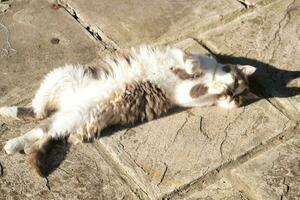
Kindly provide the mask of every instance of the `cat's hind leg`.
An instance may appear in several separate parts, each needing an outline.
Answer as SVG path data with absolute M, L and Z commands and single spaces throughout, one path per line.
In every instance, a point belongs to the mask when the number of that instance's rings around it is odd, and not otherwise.
M 42 144 L 45 140 L 44 138 L 54 139 L 58 139 L 63 138 L 69 135 L 73 131 L 77 124 L 81 122 L 81 118 L 79 114 L 74 111 L 68 112 L 60 112 L 56 113 L 51 117 L 42 121 L 39 126 L 20 136 L 12 139 L 8 141 L 4 147 L 5 153 L 12 154 L 18 152 L 23 151 L 27 154 L 33 151 L 36 151 L 36 148 L 39 149 L 37 144 Z M 31 145 L 36 144 L 33 146 Z

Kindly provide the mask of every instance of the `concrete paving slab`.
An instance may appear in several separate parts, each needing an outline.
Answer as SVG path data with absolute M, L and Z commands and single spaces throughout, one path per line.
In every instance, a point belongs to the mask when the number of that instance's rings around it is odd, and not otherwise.
M 281 113 L 265 100 L 262 100 L 249 106 L 233 110 L 223 110 L 215 107 L 203 108 L 196 108 L 176 113 L 148 123 L 116 132 L 116 130 L 111 130 L 104 134 L 110 137 L 103 137 L 100 141 L 118 161 L 125 168 L 132 172 L 132 176 L 141 182 L 141 187 L 148 188 L 152 188 L 147 192 L 161 196 L 168 193 L 204 175 L 223 164 L 244 154 L 248 151 L 294 125 Z M 186 50 L 194 52 L 205 52 L 205 49 L 193 40 L 188 39 L 174 46 L 184 46 Z M 148 186 L 150 182 L 152 187 Z
M 225 178 L 221 179 L 215 183 L 210 185 L 202 190 L 195 192 L 194 193 L 187 196 L 180 196 L 182 197 L 176 199 L 191 200 L 200 200 L 198 199 L 205 200 L 248 200 L 247 196 L 242 192 L 235 189 L 230 182 L 230 181 Z
M 22 103 L 25 99 L 27 104 L 37 88 L 42 77 L 51 69 L 67 63 L 80 63 L 85 64 L 95 59 L 99 58 L 103 51 L 104 47 L 96 43 L 93 39 L 72 17 L 62 9 L 52 9 L 52 4 L 47 2 L 35 0 L 29 1 L 14 1 L 8 10 L 0 15 L 0 80 L 0 105 Z
M 138 199 L 125 182 L 118 176 L 98 153 L 95 147 L 91 144 L 81 144 L 68 149 L 62 145 L 56 146 L 56 150 L 51 155 L 54 163 L 66 156 L 65 151 L 70 150 L 66 158 L 60 166 L 48 177 L 50 190 L 46 185 L 46 180 L 40 177 L 28 167 L 28 163 L 24 159 L 24 155 L 18 154 L 12 156 L 6 155 L 1 151 L 0 160 L 4 168 L 4 175 L 0 177 L 0 199 L 74 199 Z
M 99 142 L 72 147 L 64 162 L 49 177 L 51 192 L 46 188 L 44 180 L 37 177 L 33 172 L 29 171 L 23 155 L 8 156 L 0 151 L 0 161 L 4 168 L 4 176 L 0 177 L 0 199 L 6 197 L 18 199 L 61 199 L 125 199 L 146 198 L 157 199 L 186 185 L 240 157 L 296 125 L 288 119 L 299 120 L 298 97 L 291 98 L 261 100 L 246 107 L 230 111 L 217 108 L 199 108 L 177 111 L 160 119 L 133 127 L 116 127 L 106 130 Z M 219 24 L 224 19 L 231 20 L 233 16 L 239 17 L 241 9 L 245 10 L 244 6 L 236 0 L 174 2 L 164 1 L 107 1 L 103 2 L 93 1 L 85 2 L 81 0 L 62 0 L 63 4 L 73 16 L 61 8 L 52 10 L 52 1 L 27 0 L 14 2 L 4 15 L 0 15 L 0 29 L 0 73 L 1 77 L 0 88 L 0 105 L 15 104 L 24 105 L 28 103 L 44 74 L 54 67 L 66 63 L 95 63 L 105 52 L 106 43 L 113 46 L 125 47 L 142 43 L 153 43 L 171 40 L 175 38 L 189 37 L 189 33 L 210 27 L 212 23 Z M 274 72 L 272 78 L 281 77 L 287 79 L 285 70 L 298 70 L 298 28 L 299 22 L 298 1 L 248 0 L 256 5 L 248 14 L 227 25 L 200 35 L 198 39 L 187 39 L 175 44 L 188 51 L 197 52 L 206 52 L 205 45 L 218 53 L 235 53 L 235 55 L 259 59 L 263 62 L 271 64 L 283 70 Z M 185 198 L 210 198 L 211 196 L 241 199 L 245 197 L 224 178 L 204 189 Z M 0 149 L 7 139 L 29 130 L 36 122 L 0 120 Z M 273 88 L 272 81 L 259 79 L 273 95 L 279 90 Z M 244 170 L 242 173 L 234 172 L 241 182 L 248 184 Z M 98 34 L 102 42 L 96 43 L 91 33 Z M 289 82 L 290 86 L 299 87 L 298 79 Z M 54 157 L 59 159 L 67 149 L 60 147 L 61 153 Z M 269 181 L 261 179 L 262 185 Z M 273 190 L 279 191 L 275 183 Z M 265 194 L 260 191 L 259 195 Z
M 166 36 L 175 38 L 189 33 L 195 26 L 200 27 L 206 26 L 219 20 L 226 15 L 235 11 L 243 8 L 242 4 L 235 0 L 230 0 L 208 1 L 203 0 L 199 1 L 194 0 L 188 1 L 183 1 L 151 0 L 145 1 L 133 0 L 91 1 L 87 2 L 83 0 L 60 0 L 61 4 L 77 17 L 84 25 L 100 35 L 104 36 L 119 47 L 127 47 L 137 45 L 143 43 L 150 43 L 157 42 L 158 38 Z
M 236 169 L 232 171 L 232 174 L 239 180 L 248 187 L 253 198 L 257 199 L 270 200 L 280 199 L 285 200 L 293 200 L 300 199 L 300 136 L 296 135 L 294 138 L 266 152 L 247 162 Z
M 92 37 L 63 9 L 52 9 L 52 4 L 46 1 L 29 0 L 27 1 L 14 1 L 6 12 L 0 15 L 0 92 L 0 105 L 7 105 L 18 104 L 25 105 L 29 103 L 42 78 L 50 69 L 66 63 L 88 63 L 100 58 L 103 53 L 104 47 L 96 43 Z M 58 164 L 60 159 L 66 158 L 60 166 L 49 177 L 51 192 L 47 189 L 45 180 L 39 177 L 31 170 L 24 155 L 20 154 L 12 155 L 6 155 L 2 149 L 6 141 L 29 130 L 35 126 L 35 121 L 16 121 L 0 118 L 0 125 L 0 199 L 136 199 L 139 191 L 132 191 L 125 180 L 99 153 L 93 145 L 83 144 L 71 148 L 69 153 L 66 157 L 67 149 L 62 146 L 58 147 L 58 151 L 53 152 L 53 163 Z
M 264 88 L 264 92 L 267 97 L 279 97 L 277 98 L 270 98 L 271 102 L 292 119 L 299 120 L 300 116 L 300 67 L 300 62 L 299 58 L 300 54 L 300 41 L 299 37 L 300 23 L 300 1 L 289 0 L 285 1 L 276 1 L 268 6 L 256 9 L 253 13 L 243 17 L 236 21 L 198 36 L 203 42 L 216 53 L 232 55 L 228 60 L 230 61 L 254 64 L 259 68 L 263 69 L 268 74 L 263 76 L 257 77 L 257 79 Z M 289 71 L 299 71 L 293 73 Z

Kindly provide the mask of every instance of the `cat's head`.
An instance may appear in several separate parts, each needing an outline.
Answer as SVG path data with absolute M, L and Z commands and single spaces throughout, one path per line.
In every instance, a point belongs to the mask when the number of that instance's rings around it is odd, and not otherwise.
M 249 85 L 249 79 L 248 81 L 249 76 L 253 74 L 256 70 L 256 68 L 250 65 L 236 65 L 226 64 L 221 66 L 218 70 L 222 70 L 222 73 L 216 75 L 216 79 L 220 79 L 226 86 L 226 90 L 224 91 L 220 94 L 220 98 L 227 96 L 231 98 L 231 100 L 235 102 L 236 106 L 240 106 L 247 102 L 248 101 L 257 98 L 257 96 L 253 94 L 250 90 Z
M 250 92 L 248 78 L 251 75 L 256 71 L 255 67 L 248 65 L 238 65 L 224 64 L 220 63 L 212 56 L 200 54 L 187 54 L 182 58 L 185 64 L 184 67 L 171 67 L 172 72 L 181 80 L 175 90 L 175 95 L 176 103 L 181 106 L 192 106 L 211 105 L 216 104 L 223 99 L 229 100 L 228 104 L 233 105 L 228 107 L 238 107 L 249 101 L 248 98 L 254 98 L 254 95 Z M 224 107 L 227 107 L 225 104 Z
M 250 65 L 243 65 L 223 64 L 219 63 L 213 56 L 205 55 L 190 55 L 190 57 L 193 61 L 193 73 L 202 72 L 202 74 L 207 74 L 205 82 L 210 82 L 208 85 L 208 93 L 212 94 L 216 94 L 220 99 L 229 99 L 233 102 L 230 104 L 235 104 L 235 108 L 241 106 L 248 102 L 251 102 L 258 97 L 251 92 L 250 91 L 248 78 L 256 71 L 256 68 Z

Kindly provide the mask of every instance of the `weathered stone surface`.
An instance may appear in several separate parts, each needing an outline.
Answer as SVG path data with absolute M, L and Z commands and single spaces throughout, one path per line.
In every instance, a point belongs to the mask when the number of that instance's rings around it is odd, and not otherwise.
M 32 0 L 28 1 L 14 1 L 5 14 L 1 15 L 0 26 L 0 105 L 28 104 L 42 77 L 51 69 L 65 63 L 88 63 L 100 57 L 104 48 L 96 43 L 69 14 L 62 9 L 54 10 L 51 3 L 45 1 Z M 39 177 L 30 168 L 23 154 L 7 155 L 2 149 L 6 141 L 29 130 L 35 126 L 35 121 L 16 121 L 0 118 L 0 163 L 3 168 L 3 176 L 0 169 L 0 199 L 133 199 L 137 198 L 128 185 L 110 165 L 106 163 L 93 145 L 84 144 L 71 148 L 66 160 L 49 177 L 51 192 L 47 189 L 45 180 Z M 54 155 L 54 163 L 57 163 L 59 159 L 65 155 L 64 150 Z M 59 150 L 66 149 L 61 146 Z
M 264 0 L 237 0 L 247 8 L 252 8 L 253 7 L 258 3 Z
M 156 42 L 158 38 L 173 38 L 188 34 L 192 30 L 191 28 L 206 26 L 219 20 L 227 14 L 243 8 L 243 6 L 234 0 L 205 1 L 205 0 L 198 1 L 194 0 L 190 1 L 168 1 L 164 0 L 146 1 L 141 1 L 137 0 L 133 1 L 125 0 L 103 1 L 89 1 L 89 3 L 83 0 L 61 0 L 60 2 L 72 12 L 77 15 L 83 24 L 101 35 L 104 35 L 120 47 L 126 47 L 143 43 Z
M 242 165 L 236 169 L 231 172 L 237 178 L 241 180 L 250 190 L 249 192 L 254 196 L 252 197 L 256 199 L 273 200 L 293 200 L 300 199 L 300 136 L 296 135 L 294 138 L 258 156 Z
M 234 56 L 243 56 L 242 63 L 255 64 L 267 73 L 257 79 L 263 87 L 263 92 L 269 100 L 261 100 L 246 107 L 229 111 L 214 107 L 189 109 L 176 112 L 157 120 L 122 130 L 115 130 L 121 127 L 107 129 L 101 139 L 93 144 L 82 144 L 72 147 L 62 163 L 49 177 L 51 192 L 47 189 L 45 180 L 40 178 L 28 168 L 24 155 L 18 154 L 10 156 L 0 151 L 0 161 L 4 168 L 3 177 L 0 169 L 0 199 L 148 199 L 158 199 L 165 194 L 172 192 L 187 199 L 246 199 L 245 194 L 234 187 L 238 185 L 224 178 L 200 190 L 193 181 L 201 177 L 201 181 L 207 178 L 215 178 L 216 168 L 225 171 L 229 165 L 222 165 L 250 152 L 258 146 L 264 146 L 265 142 L 295 125 L 288 118 L 299 121 L 299 96 L 288 98 L 270 98 L 292 96 L 290 90 L 285 87 L 285 83 L 292 75 L 285 70 L 299 70 L 299 0 L 258 0 L 182 1 L 101 1 L 61 0 L 69 13 L 61 7 L 52 7 L 53 1 L 26 0 L 28 1 L 13 1 L 11 9 L 5 6 L 5 14 L 0 13 L 0 106 L 10 104 L 19 104 L 24 105 L 28 103 L 44 74 L 54 67 L 67 63 L 96 63 L 108 46 L 125 47 L 142 43 L 164 43 L 169 41 L 189 52 L 206 52 L 205 45 L 216 53 L 234 54 L 229 60 L 237 62 Z M 299 199 L 299 179 L 299 135 L 292 140 L 246 163 L 232 172 L 231 181 L 237 181 L 249 189 L 249 198 Z M 1 150 L 7 140 L 34 127 L 35 121 L 14 121 L 0 118 L 0 146 Z M 65 156 L 66 147 L 58 146 L 58 150 L 53 152 L 55 163 Z M 299 87 L 299 78 L 289 82 L 288 86 Z M 90 33 L 99 34 L 97 44 Z M 175 190 L 185 185 L 181 193 Z M 233 20 L 232 23 L 216 28 Z M 197 191 L 188 194 L 184 191 Z M 281 70 L 272 69 L 273 65 Z M 230 162 L 239 165 L 238 161 Z
M 9 8 L 9 4 L 0 3 L 0 13 L 4 12 Z
M 67 155 L 67 157 L 59 167 L 48 177 L 49 181 L 50 191 L 46 185 L 46 180 L 40 177 L 34 172 L 30 170 L 28 164 L 25 160 L 24 155 L 18 154 L 10 156 L 5 154 L 2 150 L 0 157 L 0 161 L 4 168 L 4 172 L 3 176 L 0 176 L 0 199 L 74 199 L 138 199 L 126 184 L 109 166 L 98 153 L 94 145 L 88 144 L 81 144 L 72 147 Z M 68 149 L 66 145 L 58 145 L 52 155 L 53 163 L 59 162 L 58 160 L 63 159 Z
M 136 170 L 136 176 L 142 176 L 145 181 L 150 181 L 155 191 L 164 194 L 169 192 L 195 179 L 200 177 L 224 163 L 236 158 L 250 150 L 256 146 L 277 135 L 290 126 L 288 119 L 278 111 L 271 105 L 264 100 L 243 108 L 232 110 L 223 110 L 216 107 L 202 108 L 197 108 L 172 114 L 172 115 L 131 128 L 117 132 L 110 136 L 100 139 L 114 156 L 118 158 L 124 167 L 133 165 L 124 158 L 124 154 L 129 155 L 129 158 L 148 176 L 144 178 L 142 173 Z
M 235 189 L 232 185 L 228 179 L 222 178 L 222 179 L 213 184 L 210 185 L 202 190 L 195 192 L 194 193 L 187 196 L 182 196 L 177 199 L 190 200 L 200 200 L 198 199 L 205 200 L 221 200 L 219 199 L 226 200 L 248 200 L 247 196 L 242 192 Z
M 272 103 L 294 120 L 299 120 L 300 114 L 300 63 L 299 57 L 300 53 L 299 25 L 300 23 L 300 1 L 288 0 L 286 1 L 277 1 L 266 7 L 257 9 L 250 15 L 242 17 L 241 19 L 200 36 L 201 40 L 205 41 L 210 48 L 217 53 L 233 55 L 226 59 L 229 61 L 253 64 L 259 69 L 267 73 L 263 76 L 257 77 L 257 79 L 264 88 L 264 92 L 267 97 L 278 97 L 274 99 L 271 99 Z M 293 73 L 288 71 L 299 71 Z
M 98 58 L 104 48 L 93 41 L 93 38 L 89 35 L 84 30 L 72 17 L 61 8 L 57 10 L 52 9 L 52 4 L 46 1 L 33 0 L 29 1 L 14 1 L 9 9 L 1 15 L 0 28 L 0 98 L 0 106 L 7 104 L 28 103 L 34 92 L 39 84 L 42 77 L 51 69 L 67 63 L 80 63 L 84 64 Z M 55 37 L 59 42 L 56 44 L 50 43 Z

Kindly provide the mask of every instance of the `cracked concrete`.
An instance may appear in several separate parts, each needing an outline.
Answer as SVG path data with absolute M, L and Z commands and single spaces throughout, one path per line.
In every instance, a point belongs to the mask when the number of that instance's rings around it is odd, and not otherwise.
M 299 156 L 300 150 L 299 146 L 300 138 L 298 134 L 292 139 L 285 143 L 278 146 L 253 159 L 237 168 L 232 171 L 233 176 L 241 180 L 249 187 L 252 194 L 254 198 L 259 199 L 295 199 L 295 200 L 300 198 L 299 190 L 300 174 L 299 176 L 300 168 L 299 170 L 300 163 Z M 254 186 L 259 185 L 259 188 Z
M 114 127 L 104 130 L 102 138 L 92 144 L 80 144 L 76 146 L 70 146 L 60 143 L 52 154 L 54 164 L 53 171 L 48 177 L 48 182 L 31 171 L 23 154 L 9 156 L 0 151 L 0 199 L 183 199 L 259 199 L 299 199 L 300 165 L 299 150 L 300 88 L 300 48 L 300 5 L 298 0 L 237 0 L 203 1 L 122 1 L 118 0 L 108 1 L 58 0 L 60 1 L 16 0 L 0 2 L 0 105 L 25 105 L 29 103 L 43 75 L 53 68 L 68 63 L 78 63 L 96 65 L 105 54 L 110 54 L 123 48 L 145 43 L 156 44 L 167 44 L 181 48 L 188 52 L 212 53 L 221 61 L 237 64 L 250 64 L 256 66 L 258 73 L 250 80 L 252 90 L 260 96 L 259 100 L 242 108 L 231 110 L 222 110 L 216 107 L 175 110 L 168 115 L 157 120 L 131 127 Z M 16 121 L 0 118 L 0 149 L 11 138 L 25 132 L 35 126 L 36 121 Z

